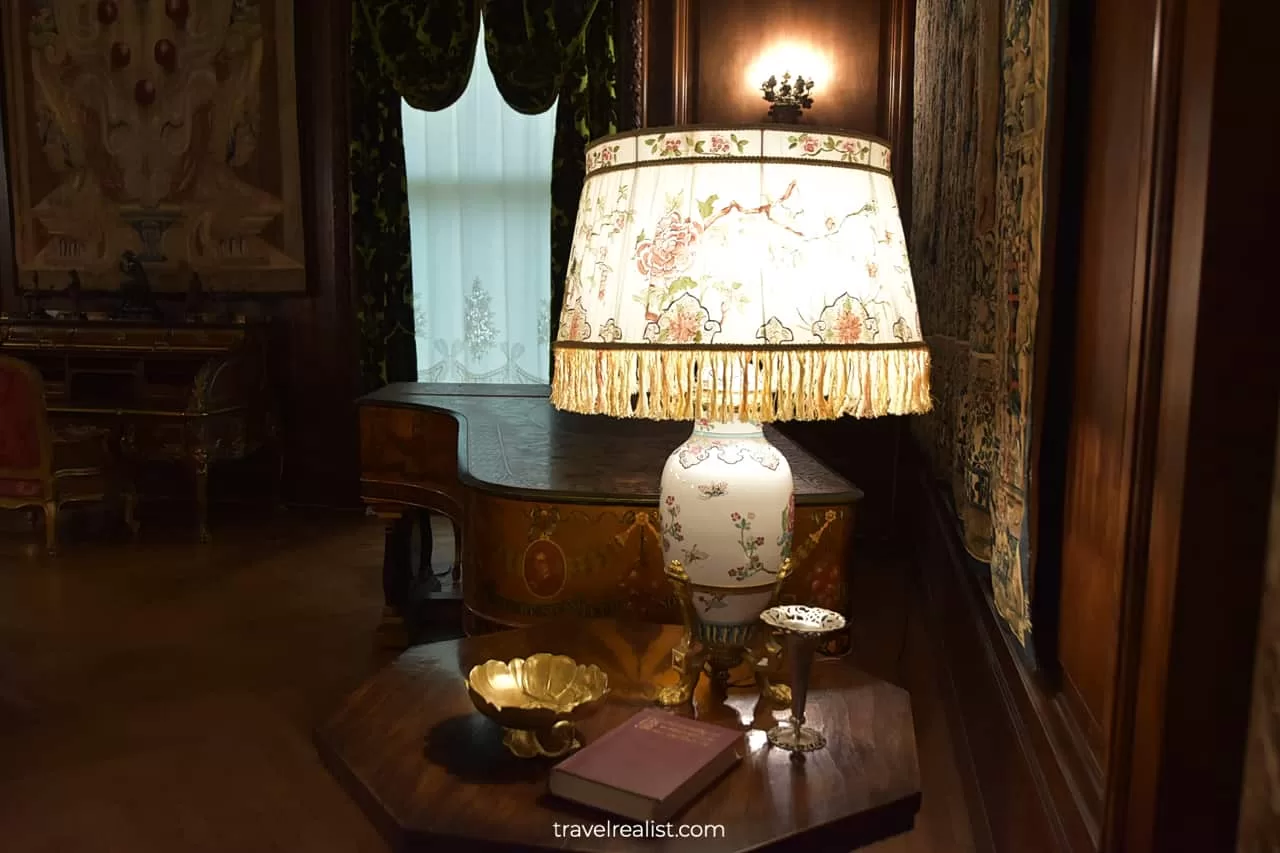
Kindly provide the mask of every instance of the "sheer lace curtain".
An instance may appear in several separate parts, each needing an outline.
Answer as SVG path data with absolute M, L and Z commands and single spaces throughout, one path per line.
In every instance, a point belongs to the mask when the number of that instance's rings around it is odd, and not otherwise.
M 502 99 L 486 62 L 482 36 L 468 89 L 454 105 L 442 111 L 424 112 L 402 105 L 410 216 L 415 330 L 420 381 L 475 383 L 549 383 L 550 189 L 556 109 L 532 116 L 519 114 Z

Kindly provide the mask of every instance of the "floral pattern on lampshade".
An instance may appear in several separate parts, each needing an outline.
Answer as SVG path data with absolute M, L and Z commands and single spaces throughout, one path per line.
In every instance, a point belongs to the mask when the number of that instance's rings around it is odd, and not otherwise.
M 588 341 L 591 337 L 592 331 L 580 296 L 576 296 L 572 301 L 566 300 L 560 325 L 560 339 L 570 341 Z M 613 320 L 608 320 L 606 324 L 613 324 L 613 329 L 617 328 Z
M 590 147 L 566 277 L 550 400 L 560 410 L 652 419 L 778 421 L 911 414 L 930 410 L 930 355 L 922 337 L 913 284 L 885 143 L 870 136 L 781 127 L 649 129 L 603 138 Z
M 610 138 L 590 148 L 568 277 L 559 340 L 616 344 L 781 345 L 921 343 L 920 326 L 902 228 L 889 173 L 889 146 L 869 137 L 778 129 L 643 132 Z
M 644 341 L 651 343 L 696 344 L 712 342 L 721 325 L 710 318 L 710 314 L 695 296 L 685 293 L 677 298 L 659 312 L 651 315 L 654 319 L 645 326 Z

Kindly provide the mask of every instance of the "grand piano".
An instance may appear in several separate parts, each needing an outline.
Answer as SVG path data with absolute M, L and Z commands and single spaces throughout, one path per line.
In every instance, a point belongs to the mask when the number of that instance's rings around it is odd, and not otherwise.
M 390 544 L 422 510 L 448 516 L 460 535 L 463 628 L 469 634 L 529 624 L 563 616 L 629 616 L 648 621 L 679 622 L 679 612 L 662 564 L 658 508 L 659 478 L 665 459 L 692 429 L 685 423 L 617 419 L 560 412 L 550 405 L 547 386 L 398 383 L 359 399 L 362 499 L 389 523 L 389 546 L 383 581 L 388 600 L 384 629 L 392 636 L 402 634 L 413 570 L 406 549 Z M 784 597 L 848 611 L 848 577 L 855 507 L 862 492 L 787 438 L 768 427 L 769 438 L 789 460 L 796 483 L 795 569 Z M 848 650 L 848 633 L 833 636 L 824 651 L 836 655 Z

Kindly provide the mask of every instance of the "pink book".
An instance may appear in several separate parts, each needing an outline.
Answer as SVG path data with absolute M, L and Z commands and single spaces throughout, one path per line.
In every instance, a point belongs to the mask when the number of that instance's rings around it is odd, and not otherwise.
M 745 747 L 743 733 L 657 709 L 643 710 L 555 766 L 550 773 L 550 792 L 557 796 L 637 821 L 667 821 L 741 760 Z

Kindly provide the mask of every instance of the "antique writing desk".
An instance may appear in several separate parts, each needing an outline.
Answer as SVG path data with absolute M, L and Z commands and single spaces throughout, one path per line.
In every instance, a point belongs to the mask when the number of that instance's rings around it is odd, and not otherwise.
M 662 565 L 659 479 L 666 457 L 687 437 L 691 424 L 596 417 L 560 412 L 550 405 L 547 386 L 502 386 L 402 383 L 388 386 L 359 400 L 362 498 L 392 523 L 409 508 L 429 509 L 452 518 L 461 533 L 463 616 L 468 633 L 532 623 L 564 616 L 595 617 L 623 614 L 649 621 L 678 621 L 679 613 Z M 770 439 L 788 459 L 796 481 L 795 567 L 790 595 L 847 611 L 847 582 L 854 508 L 862 492 L 784 436 L 770 430 Z M 393 621 L 402 605 L 407 560 L 388 560 L 385 579 Z M 836 654 L 847 649 L 848 636 L 835 637 L 828 650 Z
M 218 460 L 244 457 L 276 436 L 266 362 L 266 325 L 259 323 L 197 323 L 168 325 L 111 320 L 31 319 L 0 316 L 0 350 L 32 363 L 43 375 L 49 414 L 54 423 L 96 425 L 112 431 L 126 460 L 167 460 L 185 463 L 193 473 L 200 539 L 207 540 L 207 486 L 210 465 Z

